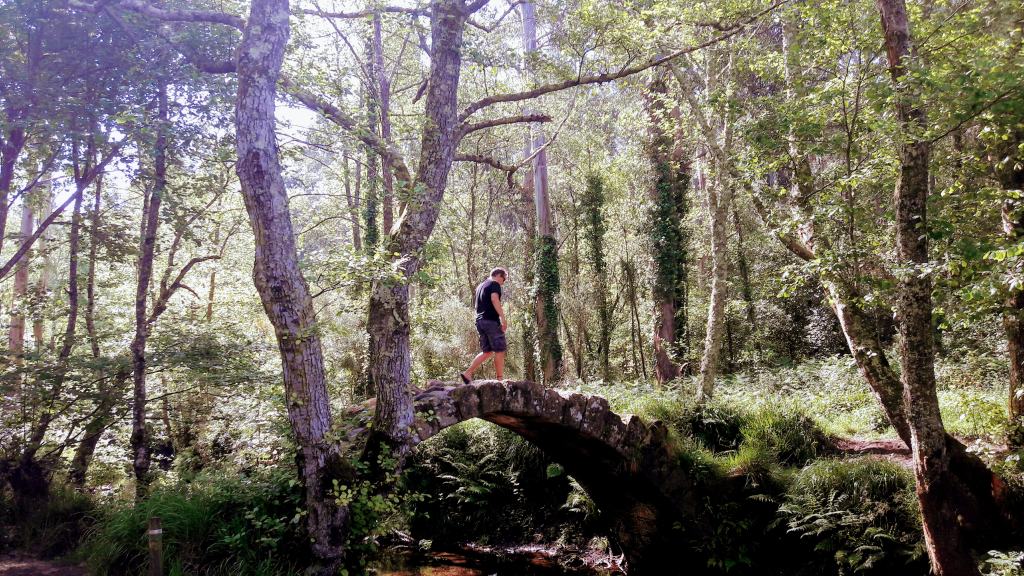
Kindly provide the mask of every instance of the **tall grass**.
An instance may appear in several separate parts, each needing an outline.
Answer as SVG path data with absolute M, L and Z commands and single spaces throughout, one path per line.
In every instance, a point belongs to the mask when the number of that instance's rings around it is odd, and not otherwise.
M 192 483 L 156 487 L 148 498 L 136 504 L 126 502 L 109 504 L 101 510 L 79 553 L 93 573 L 115 575 L 139 573 L 146 561 L 147 547 L 146 530 L 148 519 L 153 516 L 161 517 L 163 531 L 163 544 L 170 574 L 211 575 L 246 574 L 261 575 L 292 574 L 309 560 L 305 557 L 304 514 L 297 482 L 290 472 L 276 472 L 252 479 L 222 474 L 200 476 Z

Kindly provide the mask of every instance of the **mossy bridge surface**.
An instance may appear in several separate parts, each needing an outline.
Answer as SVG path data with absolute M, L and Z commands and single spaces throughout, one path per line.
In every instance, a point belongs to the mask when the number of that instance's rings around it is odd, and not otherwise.
M 610 523 L 610 536 L 622 547 L 633 574 L 658 573 L 680 559 L 680 549 L 673 550 L 672 535 L 687 518 L 693 519 L 697 502 L 694 479 L 689 476 L 669 440 L 668 428 L 660 421 L 646 422 L 634 415 L 620 415 L 612 411 L 607 400 L 600 396 L 554 390 L 528 381 L 502 381 L 484 380 L 466 385 L 431 381 L 429 387 L 415 395 L 417 440 L 422 442 L 451 426 L 470 419 L 479 418 L 511 430 L 534 444 L 566 469 L 587 491 Z

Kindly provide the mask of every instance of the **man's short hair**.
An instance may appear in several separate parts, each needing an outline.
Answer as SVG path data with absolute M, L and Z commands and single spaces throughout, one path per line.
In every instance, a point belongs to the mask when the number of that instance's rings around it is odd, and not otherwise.
M 490 273 L 490 277 L 502 276 L 503 278 L 507 280 L 508 276 L 507 272 L 504 268 L 498 267 L 493 269 Z

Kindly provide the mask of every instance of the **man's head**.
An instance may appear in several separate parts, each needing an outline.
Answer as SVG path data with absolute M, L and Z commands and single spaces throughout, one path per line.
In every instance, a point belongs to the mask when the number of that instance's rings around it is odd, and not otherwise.
M 508 275 L 506 269 L 499 267 L 493 269 L 490 274 L 490 277 L 501 285 L 503 285 L 507 279 Z

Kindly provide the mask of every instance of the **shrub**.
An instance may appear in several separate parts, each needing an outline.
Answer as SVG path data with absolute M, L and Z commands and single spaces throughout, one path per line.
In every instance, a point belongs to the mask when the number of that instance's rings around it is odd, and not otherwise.
M 790 406 L 783 404 L 764 404 L 747 417 L 741 427 L 742 441 L 742 448 L 763 455 L 764 460 L 792 466 L 802 466 L 825 451 L 828 441 L 826 436 L 812 419 Z
M 849 571 L 882 574 L 927 572 L 920 522 L 913 490 L 914 482 L 911 473 L 897 464 L 869 458 L 847 461 L 822 460 L 809 465 L 796 475 L 779 510 L 780 518 L 792 533 L 812 540 L 822 563 L 820 574 L 838 569 L 842 574 Z
M 164 549 L 170 573 L 205 574 L 286 574 L 292 572 L 292 567 L 305 564 L 306 542 L 299 484 L 291 471 L 280 470 L 258 477 L 244 477 L 202 474 L 192 483 L 168 486 L 156 486 L 148 498 L 137 504 L 126 502 L 111 504 L 99 514 L 96 524 L 89 532 L 80 554 L 95 574 L 138 574 L 146 562 L 147 551 L 146 528 L 149 517 L 157 516 L 162 520 Z
M 984 576 L 1024 576 L 1024 552 L 1018 551 L 1003 552 L 997 551 L 989 551 L 980 567 Z
M 17 504 L 0 490 L 0 552 L 6 549 L 16 549 L 46 558 L 61 556 L 71 551 L 78 545 L 94 511 L 94 505 L 88 497 L 60 483 L 51 486 L 49 498 L 30 504 Z

